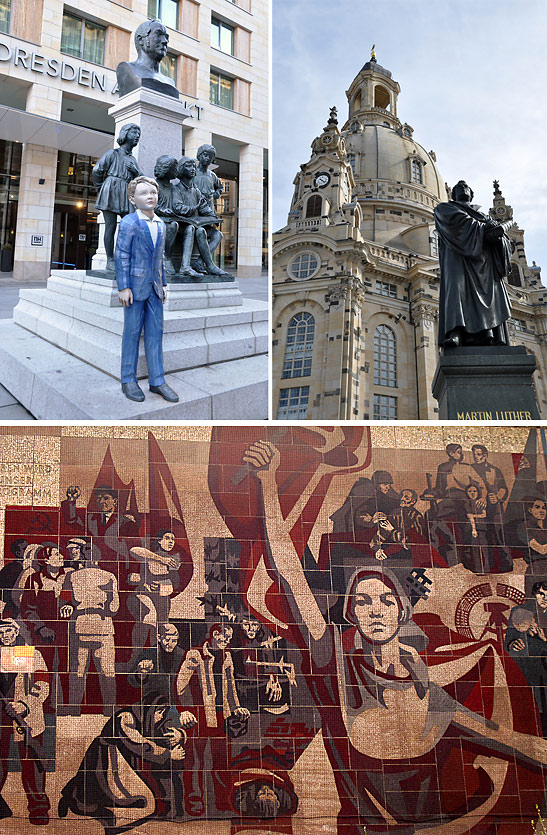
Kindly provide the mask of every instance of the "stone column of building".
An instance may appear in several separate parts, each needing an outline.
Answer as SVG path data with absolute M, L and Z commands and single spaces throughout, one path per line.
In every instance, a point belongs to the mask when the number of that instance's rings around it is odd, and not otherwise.
M 328 288 L 325 298 L 328 305 L 323 376 L 321 383 L 322 401 L 317 415 L 315 408 L 312 416 L 327 420 L 344 420 L 355 419 L 354 408 L 354 376 L 359 368 L 356 358 L 361 348 L 357 334 L 360 325 L 360 312 L 364 297 L 362 284 L 355 276 L 341 277 L 340 282 Z
M 412 304 L 411 309 L 415 332 L 416 367 L 418 396 L 418 420 L 433 420 L 437 419 L 436 409 L 438 404 L 433 397 L 430 383 L 433 378 L 438 360 L 438 349 L 436 344 L 435 323 L 438 318 L 438 308 L 432 304 L 428 304 L 421 301 Z
M 196 158 L 197 151 L 200 146 L 204 144 L 213 144 L 211 131 L 200 127 L 191 127 L 191 129 L 187 130 L 189 124 L 185 124 L 184 129 L 185 155 L 191 157 Z
M 261 201 L 257 201 L 257 193 L 262 191 L 264 158 L 262 146 L 249 144 L 241 147 L 239 163 L 239 193 L 237 274 L 239 278 L 243 278 L 257 276 L 260 272 L 260 267 L 262 255 L 262 236 L 263 222 Z
M 538 317 L 538 327 L 542 330 L 538 336 L 538 351 L 535 356 L 538 360 L 538 371 L 535 376 L 536 382 L 536 391 L 540 412 L 544 415 L 547 408 L 547 377 L 545 369 L 547 369 L 547 310 Z
M 57 159 L 58 153 L 56 149 L 30 143 L 26 143 L 23 148 L 20 180 L 13 276 L 17 281 L 30 281 L 45 280 L 49 276 L 51 259 L 53 219 L 56 185 Z M 62 90 L 35 83 L 29 89 L 26 106 L 27 112 L 58 120 L 61 116 Z M 32 245 L 33 235 L 41 237 L 41 245 Z

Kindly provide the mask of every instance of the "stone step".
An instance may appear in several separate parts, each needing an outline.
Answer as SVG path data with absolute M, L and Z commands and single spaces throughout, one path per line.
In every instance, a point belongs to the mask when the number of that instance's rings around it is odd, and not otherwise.
M 103 371 L 119 379 L 123 320 L 123 310 L 120 305 L 113 307 L 99 304 L 74 295 L 60 293 L 50 289 L 49 282 L 47 288 L 33 289 L 21 289 L 19 301 L 13 312 L 13 321 L 18 325 Z M 164 366 L 167 373 L 187 368 L 264 353 L 268 350 L 268 304 L 255 300 L 241 299 L 238 305 L 189 310 L 165 310 L 163 344 Z M 137 373 L 140 378 L 147 374 L 142 339 Z M 74 289 L 76 282 L 70 282 L 69 288 Z M 60 282 L 65 286 L 64 275 Z
M 214 308 L 224 306 L 236 306 L 242 304 L 242 297 L 238 281 L 222 283 L 168 283 L 168 295 L 166 303 L 166 310 L 171 311 Z M 95 303 L 103 307 L 120 307 L 115 279 L 106 279 L 81 270 L 53 270 L 47 284 L 47 289 L 60 295 Z
M 158 395 L 149 392 L 147 383 L 142 385 L 146 398 L 143 403 L 135 403 L 124 397 L 118 380 L 7 319 L 0 322 L 0 383 L 38 420 L 163 420 L 265 420 L 268 416 L 268 359 L 267 354 L 221 362 L 168 374 L 165 379 L 179 395 L 180 403 L 169 404 Z

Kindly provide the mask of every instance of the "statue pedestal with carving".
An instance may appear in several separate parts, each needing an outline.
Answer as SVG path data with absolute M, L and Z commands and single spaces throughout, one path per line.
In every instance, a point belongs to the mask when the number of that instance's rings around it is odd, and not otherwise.
M 533 380 L 533 374 L 536 368 L 535 358 L 527 353 L 523 346 L 483 346 L 477 347 L 461 347 L 446 351 L 439 359 L 432 386 L 433 395 L 439 404 L 439 420 L 479 421 L 483 422 L 499 420 L 540 420 Z

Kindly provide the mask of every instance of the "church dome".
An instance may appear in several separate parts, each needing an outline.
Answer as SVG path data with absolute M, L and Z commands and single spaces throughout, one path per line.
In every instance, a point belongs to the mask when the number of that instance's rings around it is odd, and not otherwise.
M 428 151 L 413 138 L 413 127 L 400 121 L 397 115 L 397 102 L 400 86 L 392 77 L 391 72 L 378 64 L 374 58 L 365 64 L 346 92 L 349 106 L 349 117 L 342 129 L 349 161 L 353 170 L 355 182 L 353 199 L 359 202 L 363 210 L 362 232 L 365 237 L 384 243 L 396 237 L 409 227 L 433 222 L 433 210 L 437 204 L 448 199 L 445 182 L 437 167 L 434 151 Z
M 347 153 L 350 157 L 356 183 L 355 196 L 364 196 L 367 190 L 367 182 L 384 181 L 391 185 L 399 185 L 406 188 L 387 193 L 404 195 L 405 200 L 422 204 L 422 196 L 427 199 L 426 204 L 434 207 L 436 203 L 447 199 L 446 186 L 433 157 L 425 148 L 408 136 L 390 126 L 378 124 L 371 124 L 360 127 L 357 131 L 345 125 L 342 132 L 345 137 Z M 421 178 L 421 184 L 412 180 L 413 172 L 417 178 Z

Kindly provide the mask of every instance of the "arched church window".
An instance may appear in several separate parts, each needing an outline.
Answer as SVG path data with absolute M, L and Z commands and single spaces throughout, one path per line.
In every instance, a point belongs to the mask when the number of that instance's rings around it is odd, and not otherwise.
M 395 335 L 391 329 L 385 325 L 380 325 L 375 329 L 374 336 L 374 384 L 379 385 L 393 387 L 397 387 L 396 346 L 396 340 Z
M 511 265 L 511 271 L 507 279 L 508 283 L 512 286 L 517 287 L 522 287 L 522 282 L 519 268 L 517 264 L 513 262 Z
M 351 167 L 354 174 L 356 173 L 356 154 L 354 153 L 348 153 L 347 156 L 348 161 Z
M 301 312 L 292 317 L 288 327 L 282 378 L 289 378 L 311 376 L 315 323 L 314 316 L 306 312 Z
M 319 257 L 312 251 L 306 251 L 299 254 L 290 262 L 288 270 L 290 276 L 296 280 L 304 280 L 311 277 L 319 270 L 320 264 Z
M 414 157 L 411 161 L 411 181 L 420 184 L 424 183 L 423 182 L 422 162 Z
M 359 121 L 356 120 L 352 122 L 350 126 L 350 130 L 354 133 L 358 133 L 361 127 L 361 126 Z
M 321 216 L 322 204 L 322 198 L 320 194 L 315 194 L 310 197 L 307 202 L 306 207 L 306 211 L 305 218 L 319 217 Z
M 438 232 L 434 229 L 430 229 L 430 255 L 437 258 L 439 253 L 438 248 Z

